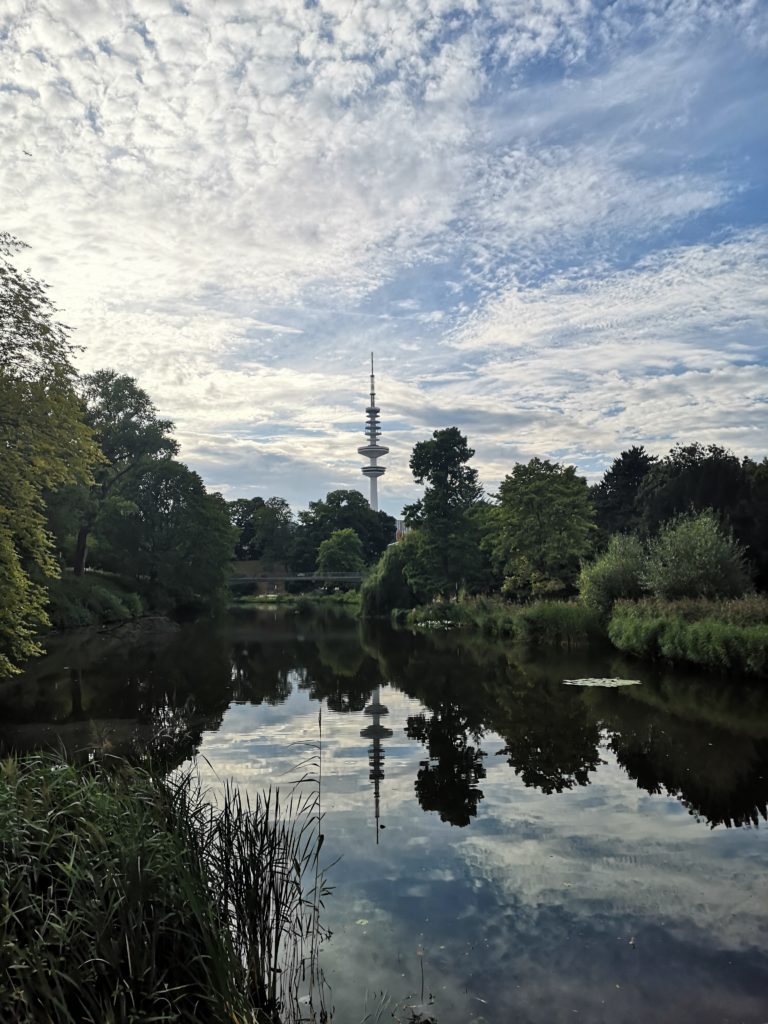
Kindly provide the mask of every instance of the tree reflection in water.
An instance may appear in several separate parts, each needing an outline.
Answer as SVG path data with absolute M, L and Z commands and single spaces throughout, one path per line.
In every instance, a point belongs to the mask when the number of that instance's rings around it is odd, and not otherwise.
M 406 733 L 410 738 L 418 740 L 426 746 L 429 759 L 421 762 L 415 784 L 416 795 L 423 811 L 438 811 L 441 820 L 460 827 L 466 826 L 477 813 L 478 804 L 484 795 L 476 784 L 486 775 L 482 760 L 487 754 L 469 742 L 470 727 L 466 716 L 456 704 L 440 705 L 430 716 L 424 714 L 408 717 Z M 477 744 L 481 736 L 475 731 L 473 737 Z
M 232 703 L 280 705 L 299 689 L 339 714 L 361 713 L 379 684 L 390 684 L 420 703 L 423 710 L 407 719 L 406 735 L 424 745 L 426 755 L 415 770 L 415 791 L 420 807 L 457 826 L 468 826 L 481 810 L 482 788 L 492 753 L 504 758 L 524 785 L 551 795 L 587 785 L 604 757 L 611 756 L 644 792 L 674 796 L 697 818 L 713 827 L 753 825 L 766 818 L 768 790 L 768 692 L 763 688 L 676 673 L 649 679 L 628 691 L 562 687 L 562 678 L 584 675 L 626 675 L 638 670 L 594 653 L 523 652 L 477 634 L 415 635 L 378 624 L 362 628 L 351 620 L 271 615 L 233 617 L 224 624 L 198 623 L 162 637 L 127 643 L 117 635 L 62 638 L 48 658 L 0 688 L 0 753 L 54 747 L 80 757 L 97 748 L 171 768 L 195 755 L 205 731 L 216 731 Z

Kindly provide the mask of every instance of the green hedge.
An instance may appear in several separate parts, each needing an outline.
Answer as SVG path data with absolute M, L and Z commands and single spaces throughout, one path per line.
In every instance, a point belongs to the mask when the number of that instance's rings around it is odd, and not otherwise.
M 714 670 L 756 675 L 768 675 L 768 600 L 758 597 L 748 597 L 740 600 L 724 601 L 660 601 L 648 600 L 637 602 L 621 601 L 615 605 L 608 626 L 608 638 L 621 651 L 645 658 L 661 658 L 676 662 L 685 662 Z

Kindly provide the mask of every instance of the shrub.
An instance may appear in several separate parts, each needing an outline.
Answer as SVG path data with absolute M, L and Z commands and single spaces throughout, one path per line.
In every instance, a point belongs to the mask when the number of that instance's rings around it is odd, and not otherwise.
M 593 562 L 582 566 L 578 583 L 580 597 L 583 603 L 606 617 L 615 601 L 621 599 L 635 599 L 642 596 L 641 578 L 644 566 L 644 552 L 642 542 L 634 535 L 616 534 L 610 540 L 607 550 Z
M 361 614 L 365 617 L 389 616 L 394 609 L 412 609 L 418 602 L 418 596 L 405 577 L 404 572 L 412 553 L 412 546 L 415 542 L 410 535 L 400 541 L 389 546 L 363 583 L 361 589 Z
M 616 602 L 608 626 L 608 638 L 619 650 L 636 655 L 698 665 L 710 670 L 759 675 L 768 674 L 768 599 L 749 597 L 738 601 L 689 600 L 677 602 L 648 599 L 638 602 Z
M 738 597 L 750 588 L 750 578 L 742 547 L 731 536 L 724 533 L 714 512 L 710 509 L 697 514 L 681 516 L 667 523 L 650 543 L 643 578 L 643 586 L 656 597 L 672 598 L 721 597 Z

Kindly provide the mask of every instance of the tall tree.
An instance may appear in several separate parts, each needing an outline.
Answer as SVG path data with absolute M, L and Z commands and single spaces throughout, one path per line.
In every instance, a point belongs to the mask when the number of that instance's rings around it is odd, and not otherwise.
M 627 533 L 635 531 L 639 525 L 640 515 L 637 500 L 641 485 L 652 468 L 658 461 L 657 457 L 646 452 L 644 446 L 633 446 L 620 454 L 605 473 L 601 482 L 592 488 L 592 498 L 595 509 L 597 525 L 607 537 L 615 533 Z
M 105 458 L 95 473 L 95 482 L 82 501 L 82 513 L 76 541 L 73 567 L 76 575 L 82 574 L 86 565 L 88 537 L 105 502 L 116 485 L 126 477 L 154 460 L 169 458 L 178 453 L 178 443 L 169 435 L 173 427 L 172 421 L 158 419 L 155 407 L 146 392 L 139 387 L 134 379 L 105 368 L 84 378 L 83 394 L 86 405 L 86 422 L 92 429 Z
M 749 494 L 749 476 L 746 466 L 731 452 L 715 444 L 706 446 L 696 442 L 687 445 L 679 444 L 672 448 L 668 455 L 652 467 L 640 486 L 637 499 L 643 531 L 654 534 L 662 524 L 683 513 L 698 512 L 710 508 L 726 519 L 741 539 L 741 519 Z
M 360 573 L 364 567 L 362 543 L 357 533 L 351 527 L 342 530 L 334 531 L 330 538 L 321 542 L 318 553 L 317 570 L 321 573 Z
M 107 502 L 94 530 L 94 543 L 102 566 L 132 577 L 156 607 L 208 607 L 220 594 L 228 576 L 234 538 L 226 503 L 219 493 L 208 494 L 199 475 L 171 458 L 148 460 L 120 479 Z
M 594 531 L 594 512 L 585 478 L 577 476 L 574 467 L 535 458 L 526 464 L 516 464 L 512 472 L 500 484 L 499 505 L 495 513 L 496 527 L 487 542 L 498 570 L 505 578 L 504 589 L 509 595 L 524 598 L 539 594 L 567 591 L 574 588 L 581 560 L 592 552 Z
M 488 567 L 480 547 L 481 521 L 478 511 L 483 493 L 476 470 L 467 464 L 475 453 L 456 426 L 434 431 L 431 439 L 416 443 L 411 456 L 410 466 L 416 482 L 425 485 L 425 491 L 421 499 L 405 508 L 405 521 L 416 528 L 417 537 L 412 546 L 412 557 L 404 568 L 405 576 L 413 590 L 432 596 L 457 590 L 461 586 L 480 588 L 488 577 Z
M 44 493 L 90 479 L 98 455 L 89 430 L 83 422 L 81 405 L 75 390 L 76 374 L 71 362 L 72 350 L 66 326 L 58 322 L 45 285 L 15 266 L 13 261 L 24 245 L 7 233 L 0 233 L 0 677 L 18 670 L 21 661 L 40 652 L 33 636 L 47 622 L 45 581 L 59 574 L 50 535 L 46 527 Z

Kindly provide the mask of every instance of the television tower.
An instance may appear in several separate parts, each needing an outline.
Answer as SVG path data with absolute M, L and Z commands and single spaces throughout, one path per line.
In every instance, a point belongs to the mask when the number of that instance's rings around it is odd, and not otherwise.
M 372 740 L 372 745 L 368 748 L 369 766 L 369 778 L 374 784 L 374 810 L 376 837 L 376 843 L 379 843 L 380 824 L 380 784 L 384 777 L 384 750 L 380 741 L 392 737 L 393 732 L 381 724 L 380 717 L 388 715 L 388 708 L 381 704 L 381 686 L 377 684 L 373 697 L 372 703 L 364 709 L 364 714 L 372 716 L 372 723 L 361 731 L 361 737 Z
M 366 410 L 367 421 L 365 427 L 368 442 L 363 446 L 358 448 L 358 453 L 369 459 L 369 465 L 362 467 L 362 474 L 370 479 L 370 497 L 369 502 L 372 509 L 378 511 L 377 479 L 385 473 L 385 467 L 378 465 L 377 460 L 388 454 L 389 449 L 377 443 L 381 433 L 379 418 L 380 409 L 375 402 L 375 391 L 373 353 L 371 353 L 370 396 L 370 403 Z

